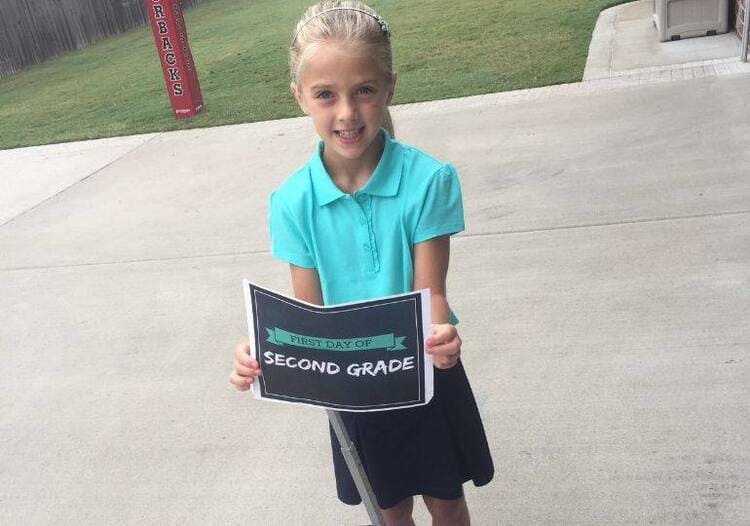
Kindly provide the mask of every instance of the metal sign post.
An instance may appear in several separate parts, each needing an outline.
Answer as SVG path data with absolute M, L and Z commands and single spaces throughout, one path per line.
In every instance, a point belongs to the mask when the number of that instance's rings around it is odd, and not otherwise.
M 339 413 L 333 410 L 326 410 L 329 420 L 338 440 L 345 460 L 356 487 L 361 497 L 373 526 L 384 526 L 384 522 L 373 491 L 363 467 L 357 451 L 349 436 Z

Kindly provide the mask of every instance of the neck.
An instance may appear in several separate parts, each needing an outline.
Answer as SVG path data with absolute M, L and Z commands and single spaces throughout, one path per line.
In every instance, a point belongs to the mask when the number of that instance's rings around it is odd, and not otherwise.
M 379 161 L 384 149 L 384 139 L 382 133 L 377 136 L 375 147 L 370 149 L 361 157 L 357 159 L 349 159 L 338 157 L 332 158 L 331 154 L 324 148 L 322 158 L 324 165 L 335 185 L 345 193 L 352 193 L 363 186 L 372 174 Z

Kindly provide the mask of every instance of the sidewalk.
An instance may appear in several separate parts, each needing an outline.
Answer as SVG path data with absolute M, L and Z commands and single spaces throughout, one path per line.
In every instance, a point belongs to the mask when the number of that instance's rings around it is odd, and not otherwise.
M 584 81 L 616 77 L 659 78 L 667 71 L 683 71 L 685 78 L 703 77 L 703 72 L 717 66 L 748 71 L 748 65 L 740 61 L 741 42 L 733 31 L 715 36 L 683 39 L 678 41 L 660 42 L 653 18 L 654 0 L 639 0 L 610 8 L 601 13 L 593 33 L 584 75 Z
M 484 488 L 466 487 L 474 524 L 738 524 L 750 519 L 749 395 L 747 379 L 750 372 L 750 180 L 741 168 L 750 165 L 747 72 L 718 70 L 704 78 L 641 81 L 631 77 L 395 107 L 397 136 L 456 164 L 463 184 L 468 229 L 453 241 L 449 292 L 461 320 L 465 364 L 487 428 L 497 468 L 496 480 Z M 289 290 L 287 267 L 269 256 L 266 232 L 266 199 L 270 190 L 309 156 L 314 134 L 307 119 L 292 119 L 0 152 L 0 171 L 14 186 L 0 189 L 0 358 L 0 508 L 7 524 L 215 524 L 304 525 L 365 524 L 365 510 L 340 505 L 335 498 L 325 415 L 317 410 L 250 401 L 227 384 L 232 346 L 246 335 L 240 280 L 244 275 L 278 290 Z M 428 523 L 420 504 L 416 523 Z

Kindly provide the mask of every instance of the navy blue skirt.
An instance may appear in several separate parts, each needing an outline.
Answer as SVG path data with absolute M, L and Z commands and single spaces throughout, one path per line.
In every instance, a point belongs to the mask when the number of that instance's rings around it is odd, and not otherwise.
M 455 366 L 449 369 L 434 369 L 434 396 L 430 403 L 421 407 L 369 413 L 340 412 L 348 432 L 358 451 L 380 507 L 384 509 L 392 507 L 404 499 L 416 495 L 425 495 L 442 499 L 456 499 L 463 495 L 462 484 L 470 480 L 478 487 L 489 483 L 494 476 L 494 468 L 484 429 L 471 388 L 460 360 Z M 331 428 L 331 442 L 338 497 L 345 504 L 357 505 L 362 501 L 346 465 L 336 435 Z

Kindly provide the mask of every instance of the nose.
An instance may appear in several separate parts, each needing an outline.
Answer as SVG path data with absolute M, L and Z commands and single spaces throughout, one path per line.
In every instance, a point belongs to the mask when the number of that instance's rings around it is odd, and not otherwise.
M 355 120 L 358 118 L 358 108 L 356 102 L 353 97 L 349 96 L 350 97 L 341 97 L 340 100 L 337 115 L 337 119 L 342 122 L 347 122 Z

